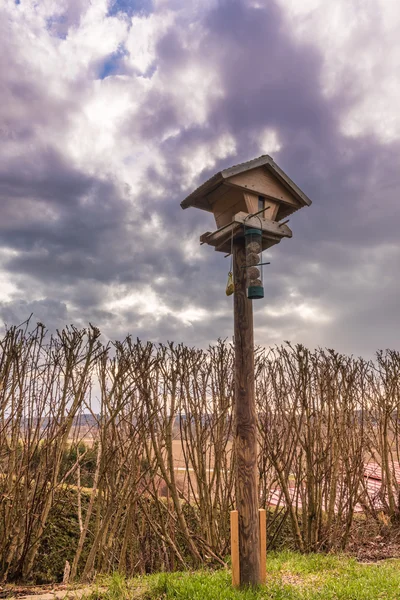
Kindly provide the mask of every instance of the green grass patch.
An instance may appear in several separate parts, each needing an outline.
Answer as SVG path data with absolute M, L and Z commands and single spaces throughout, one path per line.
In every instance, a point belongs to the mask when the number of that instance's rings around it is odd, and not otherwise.
M 400 560 L 388 560 L 373 564 L 359 564 L 355 559 L 339 555 L 302 555 L 291 552 L 270 553 L 267 563 L 267 585 L 256 589 L 237 590 L 231 587 L 231 574 L 228 570 L 166 573 L 130 579 L 126 579 L 118 574 L 100 581 L 98 589 L 93 592 L 90 600 L 257 600 L 400 600 Z

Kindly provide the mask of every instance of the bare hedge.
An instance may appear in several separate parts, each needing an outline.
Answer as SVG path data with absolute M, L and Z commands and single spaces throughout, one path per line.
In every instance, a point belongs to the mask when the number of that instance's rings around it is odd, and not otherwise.
M 0 571 L 1 580 L 32 579 L 40 545 L 49 541 L 48 523 L 67 507 L 78 525 L 68 550 L 72 578 L 90 579 L 94 573 L 116 570 L 130 574 L 163 568 L 170 569 L 198 566 L 205 563 L 223 564 L 229 551 L 229 511 L 234 508 L 235 463 L 232 448 L 235 424 L 233 414 L 233 348 L 223 340 L 203 351 L 180 344 L 151 344 L 127 337 L 124 341 L 103 345 L 99 330 L 92 326 L 82 331 L 71 327 L 51 336 L 41 323 L 31 332 L 28 325 L 9 328 L 0 341 Z M 395 351 L 378 352 L 374 361 L 345 356 L 330 350 L 311 350 L 289 344 L 256 352 L 256 387 L 259 421 L 259 461 L 260 507 L 276 505 L 268 520 L 269 544 L 273 544 L 281 529 L 289 527 L 294 544 L 301 552 L 347 548 L 356 509 L 375 519 L 397 520 L 400 507 L 398 477 L 399 448 L 400 354 Z M 366 462 L 378 463 L 382 471 L 378 493 L 371 495 L 364 473 Z

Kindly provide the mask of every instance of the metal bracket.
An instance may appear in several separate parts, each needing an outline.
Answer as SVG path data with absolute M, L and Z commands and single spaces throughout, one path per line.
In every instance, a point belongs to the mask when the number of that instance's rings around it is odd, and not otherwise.
M 245 269 L 250 268 L 254 266 L 254 267 L 258 268 L 257 267 L 264 265 L 268 265 L 272 263 L 268 262 L 262 262 L 264 263 L 259 263 L 255 265 L 246 265 L 241 268 Z

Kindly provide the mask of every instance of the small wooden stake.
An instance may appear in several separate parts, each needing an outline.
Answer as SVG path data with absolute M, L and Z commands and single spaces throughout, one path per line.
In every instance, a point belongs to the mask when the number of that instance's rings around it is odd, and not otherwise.
M 260 583 L 265 585 L 266 581 L 266 509 L 259 509 L 260 534 Z
M 230 512 L 231 538 L 231 552 L 232 574 L 232 584 L 235 588 L 240 586 L 240 576 L 239 553 L 239 534 L 238 527 L 239 525 L 238 512 L 239 511 L 235 510 Z

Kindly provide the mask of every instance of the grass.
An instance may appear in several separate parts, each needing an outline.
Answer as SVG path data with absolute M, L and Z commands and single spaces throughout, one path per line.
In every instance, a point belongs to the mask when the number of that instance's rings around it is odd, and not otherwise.
M 237 590 L 231 587 L 231 575 L 229 570 L 165 573 L 126 580 L 119 573 L 100 582 L 100 588 L 92 594 L 92 600 L 257 600 L 400 600 L 400 560 L 388 560 L 373 564 L 360 564 L 354 559 L 345 556 L 331 555 L 300 555 L 289 551 L 269 554 L 267 566 L 267 585 L 256 589 Z

